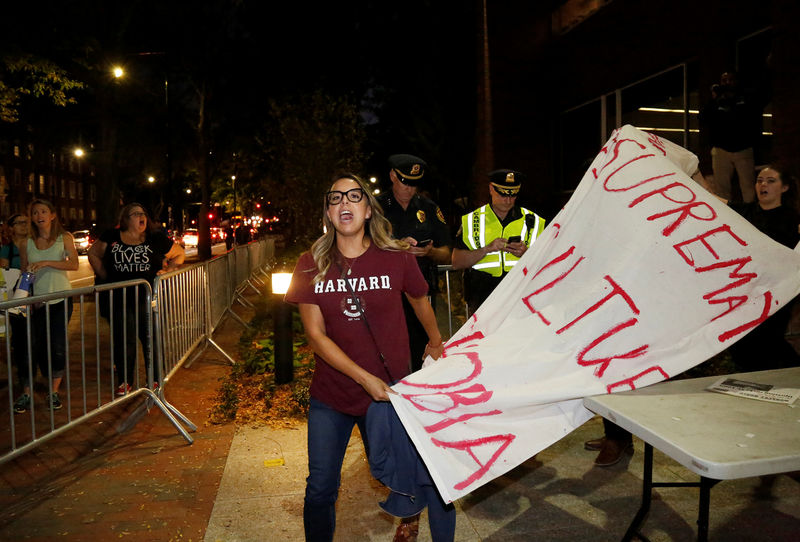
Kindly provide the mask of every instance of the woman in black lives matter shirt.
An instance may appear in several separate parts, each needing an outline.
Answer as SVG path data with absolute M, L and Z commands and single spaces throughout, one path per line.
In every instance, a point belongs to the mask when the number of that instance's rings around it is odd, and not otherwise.
M 152 285 L 157 275 L 177 268 L 184 260 L 184 250 L 153 223 L 141 204 L 131 203 L 121 209 L 119 219 L 119 227 L 105 231 L 89 250 L 89 261 L 97 277 L 96 283 L 108 283 L 139 279 L 145 279 Z M 147 299 L 143 292 L 136 293 L 137 288 L 127 288 L 127 299 L 124 315 L 121 311 L 123 306 L 122 290 L 116 290 L 112 301 L 116 308 L 112 328 L 114 343 L 114 366 L 118 386 L 116 395 L 124 395 L 133 389 L 137 351 L 137 313 L 138 317 L 138 337 L 144 346 L 147 336 Z M 104 317 L 109 318 L 109 305 L 107 297 L 98 308 Z M 154 363 L 154 386 L 158 386 L 160 363 Z

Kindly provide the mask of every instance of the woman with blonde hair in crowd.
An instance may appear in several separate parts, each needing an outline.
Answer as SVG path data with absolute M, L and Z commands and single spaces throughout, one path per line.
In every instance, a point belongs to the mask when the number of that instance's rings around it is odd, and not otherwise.
M 315 353 L 316 363 L 310 391 L 311 396 L 308 423 L 308 457 L 309 467 L 303 512 L 306 541 L 332 541 L 335 527 L 335 509 L 344 457 L 354 425 L 358 426 L 368 452 L 371 446 L 386 448 L 387 442 L 370 442 L 366 435 L 367 411 L 373 401 L 389 401 L 390 385 L 406 376 L 409 371 L 410 348 L 404 319 L 402 296 L 408 299 L 430 340 L 424 352 L 437 360 L 442 354 L 443 346 L 434 313 L 426 296 L 428 287 L 413 256 L 403 250 L 408 245 L 391 237 L 391 227 L 369 189 L 356 175 L 342 174 L 335 177 L 329 191 L 325 193 L 323 219 L 326 231 L 298 261 L 286 298 L 287 302 L 297 303 L 308 341 Z M 455 527 L 455 512 L 437 494 L 428 499 L 430 523 L 434 542 L 452 540 Z
M 78 256 L 72 235 L 63 229 L 53 204 L 43 199 L 35 199 L 29 207 L 30 233 L 20 255 L 21 270 L 35 274 L 31 295 L 42 295 L 71 290 L 71 285 L 66 272 L 78 269 Z M 67 322 L 71 316 L 73 304 L 71 298 L 50 300 L 41 307 L 28 307 L 31 323 L 33 356 L 42 374 L 49 378 L 48 406 L 54 411 L 62 408 L 59 389 L 65 371 Z M 23 394 L 15 402 L 14 409 L 16 413 L 26 412 L 32 401 L 31 386 L 37 367 L 32 365 L 30 369 L 22 371 Z

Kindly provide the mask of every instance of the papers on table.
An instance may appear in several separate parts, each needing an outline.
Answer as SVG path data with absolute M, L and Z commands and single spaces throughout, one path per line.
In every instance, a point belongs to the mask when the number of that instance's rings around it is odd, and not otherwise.
M 792 404 L 800 395 L 800 389 L 792 388 L 778 388 L 770 384 L 757 383 L 728 377 L 722 377 L 705 390 L 746 398 L 769 402 L 785 404 Z

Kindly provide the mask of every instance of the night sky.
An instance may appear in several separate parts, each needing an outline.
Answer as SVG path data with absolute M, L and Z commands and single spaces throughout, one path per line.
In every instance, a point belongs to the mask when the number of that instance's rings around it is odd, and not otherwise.
M 93 79 L 121 58 L 150 94 L 157 94 L 158 82 L 168 71 L 172 100 L 192 100 L 186 74 L 211 86 L 209 107 L 215 124 L 230 133 L 246 134 L 262 121 L 267 99 L 317 89 L 337 95 L 345 94 L 364 104 L 364 116 L 369 124 L 371 163 L 384 164 L 387 153 L 406 152 L 435 155 L 433 170 L 452 177 L 462 177 L 470 171 L 474 129 L 477 19 L 474 2 L 421 0 L 394 2 L 359 0 L 348 2 L 277 2 L 242 0 L 193 1 L 160 1 L 52 0 L 14 3 L 7 7 L 3 23 L 4 49 L 30 51 L 52 59 L 91 84 L 84 95 L 84 106 L 91 99 Z

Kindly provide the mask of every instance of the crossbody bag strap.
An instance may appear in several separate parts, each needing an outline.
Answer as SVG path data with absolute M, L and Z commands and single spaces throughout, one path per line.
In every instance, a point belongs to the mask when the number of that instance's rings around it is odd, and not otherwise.
M 391 374 L 386 360 L 367 320 L 366 314 L 358 296 L 356 295 L 339 262 L 336 262 L 337 268 L 339 269 L 341 278 L 344 280 L 360 313 L 362 319 L 372 340 L 376 347 L 380 359 L 387 374 L 390 383 L 394 383 L 395 381 Z

